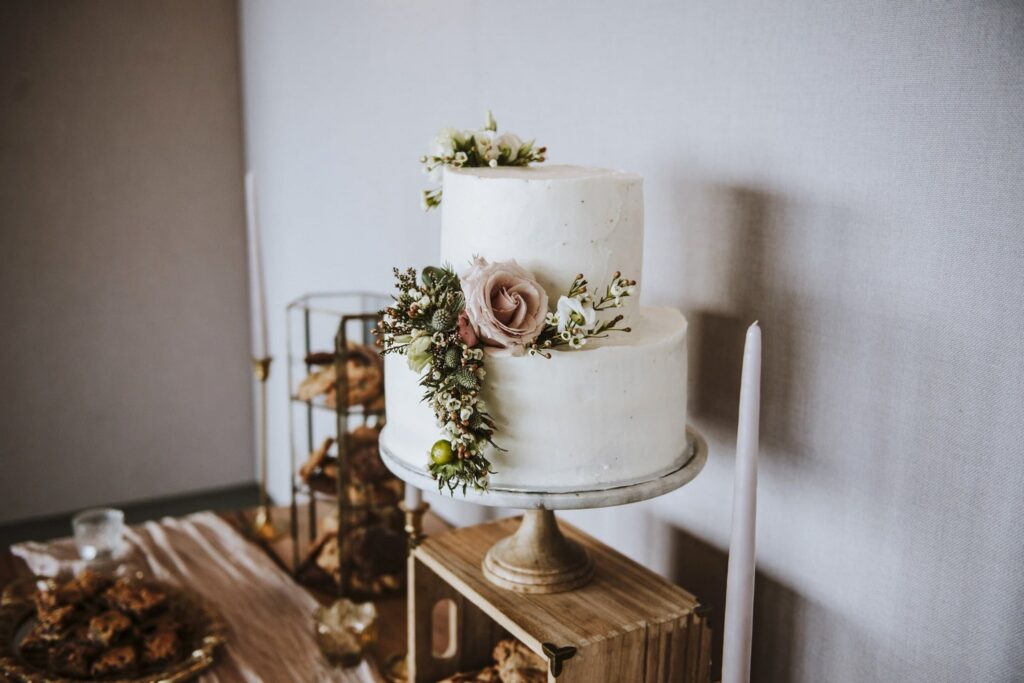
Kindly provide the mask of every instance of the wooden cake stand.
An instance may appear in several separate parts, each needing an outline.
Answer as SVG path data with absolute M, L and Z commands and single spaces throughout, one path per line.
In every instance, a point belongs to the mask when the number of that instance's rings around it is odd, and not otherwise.
M 589 582 L 594 572 L 593 558 L 581 545 L 565 537 L 559 527 L 553 511 L 558 510 L 602 508 L 632 503 L 660 496 L 691 482 L 703 468 L 708 456 L 706 441 L 694 428 L 687 426 L 687 447 L 673 466 L 646 479 L 604 485 L 591 490 L 551 491 L 493 486 L 484 491 L 466 489 L 465 501 L 487 506 L 519 508 L 525 511 L 521 524 L 515 533 L 500 540 L 488 551 L 482 564 L 485 577 L 494 584 L 509 590 L 525 593 L 555 593 L 573 590 Z M 383 461 L 394 474 L 409 484 L 428 491 L 436 489 L 437 484 L 426 470 L 412 467 L 388 449 L 386 427 L 380 440 L 380 451 Z

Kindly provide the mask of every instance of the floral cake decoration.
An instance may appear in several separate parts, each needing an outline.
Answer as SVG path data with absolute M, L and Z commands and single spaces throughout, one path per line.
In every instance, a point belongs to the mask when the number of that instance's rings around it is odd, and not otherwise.
M 592 294 L 584 274 L 578 274 L 552 308 L 548 294 L 532 274 L 513 260 L 491 263 L 477 255 L 460 276 L 450 265 L 425 267 L 422 271 L 394 269 L 397 291 L 393 303 L 381 312 L 381 324 L 375 331 L 385 354 L 403 354 L 425 391 L 423 399 L 432 408 L 442 437 L 429 448 L 428 468 L 441 490 L 487 489 L 489 475 L 494 473 L 485 453 L 488 447 L 503 450 L 495 441 L 496 425 L 481 394 L 486 378 L 485 361 L 488 349 L 518 356 L 532 356 L 552 360 L 554 350 L 581 350 L 591 339 L 607 337 L 611 332 L 631 332 L 621 325 L 624 316 L 602 317 L 608 311 L 619 307 L 635 290 L 636 282 L 616 272 L 604 289 Z M 435 137 L 433 152 L 420 158 L 426 172 L 439 182 L 441 168 L 524 166 L 545 160 L 546 150 L 511 133 L 498 134 L 494 117 L 488 110 L 484 129 L 459 131 L 446 127 Z M 443 190 L 437 188 L 423 192 L 423 206 L 429 210 L 440 205 Z
M 424 400 L 431 406 L 443 437 L 430 447 L 428 468 L 441 490 L 472 487 L 484 490 L 493 471 L 485 453 L 488 446 L 501 450 L 495 439 L 495 423 L 481 394 L 486 376 L 486 349 L 502 349 L 514 356 L 525 355 L 553 359 L 552 351 L 581 349 L 592 339 L 607 337 L 610 332 L 630 332 L 630 328 L 621 326 L 623 315 L 602 319 L 602 314 L 623 304 L 623 300 L 633 294 L 636 283 L 616 272 L 604 289 L 593 295 L 583 274 L 577 275 L 551 311 L 548 295 L 532 275 L 513 260 L 491 263 L 478 256 L 460 277 L 450 266 L 394 271 L 398 291 L 391 306 L 381 311 L 382 321 L 378 332 L 385 352 L 405 355 L 410 369 L 421 374 L 420 385 L 425 389 Z
M 532 139 L 524 142 L 514 133 L 497 134 L 497 124 L 492 114 L 488 110 L 484 127 L 478 130 L 459 130 L 452 128 L 442 129 L 434 139 L 430 153 L 419 158 L 425 172 L 434 183 L 441 180 L 441 169 L 446 166 L 454 168 L 493 167 L 505 166 L 520 167 L 545 161 L 546 147 L 537 147 Z M 425 211 L 440 207 L 443 190 L 439 187 L 422 192 L 422 205 Z

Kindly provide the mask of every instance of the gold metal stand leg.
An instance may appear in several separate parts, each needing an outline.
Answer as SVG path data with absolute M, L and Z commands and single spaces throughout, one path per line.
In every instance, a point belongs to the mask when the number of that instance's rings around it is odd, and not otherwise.
M 593 560 L 583 547 L 568 539 L 560 531 L 553 511 L 544 509 L 533 509 L 525 512 L 519 529 L 512 535 L 501 540 L 489 550 L 483 561 L 483 573 L 488 580 L 502 588 L 523 593 L 555 593 L 573 590 L 589 582 L 593 576 L 594 568 Z
M 259 442 L 258 446 L 259 458 L 259 470 L 260 504 L 253 522 L 251 529 L 253 536 L 268 542 L 278 539 L 286 533 L 284 525 L 276 522 L 272 517 L 267 488 L 268 470 L 267 415 L 267 383 L 272 357 L 253 358 L 253 366 L 256 377 L 260 384 L 259 419 Z

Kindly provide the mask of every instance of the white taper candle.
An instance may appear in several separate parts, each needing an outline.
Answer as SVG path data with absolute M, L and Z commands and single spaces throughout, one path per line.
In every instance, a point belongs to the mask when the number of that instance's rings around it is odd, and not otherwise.
M 734 482 L 732 524 L 729 554 L 727 589 L 724 625 L 723 670 L 722 683 L 747 683 L 750 677 L 755 571 L 756 498 L 759 433 L 761 367 L 761 331 L 756 321 L 747 331 L 742 370 Z
M 412 510 L 418 509 L 422 502 L 422 490 L 408 483 L 405 483 L 405 491 L 404 502 L 407 509 Z
M 246 221 L 248 240 L 249 271 L 252 302 L 251 308 L 256 332 L 253 342 L 253 357 L 260 360 L 269 354 L 269 339 L 262 251 L 258 221 L 255 175 L 251 170 L 245 176 Z

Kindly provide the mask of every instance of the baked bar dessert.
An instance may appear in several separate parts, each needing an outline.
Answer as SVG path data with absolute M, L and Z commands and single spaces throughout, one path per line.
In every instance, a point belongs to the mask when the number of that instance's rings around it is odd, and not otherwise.
M 62 640 L 71 625 L 76 610 L 75 606 L 70 604 L 55 607 L 48 609 L 37 611 L 38 627 L 43 638 L 50 640 Z
M 95 648 L 86 644 L 74 642 L 59 643 L 50 650 L 48 660 L 50 668 L 63 675 L 83 678 L 89 676 L 91 670 L 90 661 L 96 652 Z
M 133 624 L 130 618 L 116 610 L 109 610 L 92 618 L 88 624 L 88 640 L 104 647 L 109 647 L 115 642 L 131 630 Z
M 106 650 L 96 658 L 91 667 L 91 674 L 95 677 L 101 678 L 119 674 L 127 674 L 135 671 L 137 667 L 137 658 L 134 648 L 128 644 Z
M 110 579 L 104 577 L 89 569 L 85 569 L 77 576 L 64 584 L 60 590 L 67 596 L 74 596 L 76 600 L 87 599 L 93 598 L 106 588 L 111 585 Z
M 144 637 L 142 645 L 142 660 L 147 665 L 157 665 L 172 661 L 181 655 L 181 642 L 177 633 L 172 630 L 160 630 Z
M 107 605 L 131 616 L 138 620 L 144 619 L 154 614 L 164 607 L 168 598 L 162 591 L 130 580 L 119 580 L 115 585 L 105 591 L 103 597 Z

